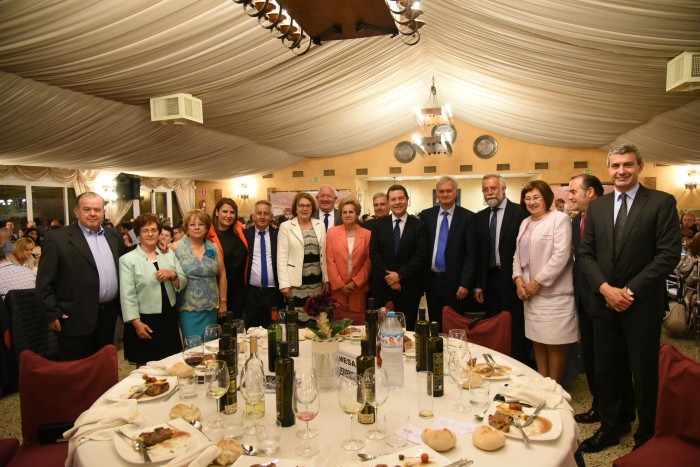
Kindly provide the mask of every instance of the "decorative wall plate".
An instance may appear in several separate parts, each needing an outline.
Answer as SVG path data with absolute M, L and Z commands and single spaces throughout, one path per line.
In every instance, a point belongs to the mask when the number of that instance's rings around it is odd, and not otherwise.
M 416 151 L 415 147 L 412 142 L 406 141 L 400 141 L 396 146 L 394 150 L 394 155 L 397 161 L 401 163 L 406 163 L 410 162 L 414 159 L 416 155 Z
M 498 149 L 498 144 L 497 140 L 493 137 L 489 135 L 482 135 L 476 139 L 473 145 L 473 152 L 479 157 L 483 159 L 487 159 L 493 157 L 496 153 Z

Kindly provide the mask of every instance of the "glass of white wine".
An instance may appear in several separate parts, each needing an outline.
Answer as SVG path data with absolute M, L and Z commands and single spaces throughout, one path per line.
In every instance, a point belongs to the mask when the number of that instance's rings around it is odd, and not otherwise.
M 341 442 L 341 447 L 346 450 L 353 451 L 362 449 L 366 443 L 354 436 L 354 425 L 353 421 L 356 416 L 362 409 L 365 403 L 365 394 L 362 377 L 354 374 L 343 375 L 339 379 L 338 400 L 342 410 L 350 415 L 350 438 Z
M 229 388 L 230 380 L 228 368 L 225 362 L 221 360 L 214 360 L 207 363 L 208 384 L 207 387 L 207 394 L 215 400 L 215 410 L 217 415 L 217 419 L 208 423 L 209 428 L 220 428 L 223 426 L 219 409 L 219 399 L 227 393 Z
M 241 372 L 239 389 L 246 402 L 245 413 L 245 417 L 251 420 L 264 416 L 264 399 L 266 381 L 264 373 L 262 361 L 258 359 L 249 359 Z M 248 434 L 254 434 L 254 424 L 247 428 L 253 432 L 247 431 Z M 262 404 L 261 408 L 258 404 Z

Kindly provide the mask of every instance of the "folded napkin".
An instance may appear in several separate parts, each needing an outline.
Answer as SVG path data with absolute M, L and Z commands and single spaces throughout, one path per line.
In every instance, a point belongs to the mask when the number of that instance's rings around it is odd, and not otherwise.
M 221 449 L 215 445 L 210 443 L 208 443 L 199 445 L 187 452 L 169 461 L 166 467 L 208 467 L 218 456 L 221 452 Z
M 114 436 L 114 428 L 131 424 L 136 429 L 144 423 L 143 415 L 137 411 L 137 401 L 133 398 L 110 404 L 93 407 L 82 413 L 75 422 L 74 427 L 64 433 L 64 438 L 68 439 L 68 456 L 65 463 L 66 467 L 72 466 L 75 449 L 84 442 L 90 440 L 111 440 Z
M 267 331 L 265 328 L 261 327 L 252 327 L 247 330 L 248 337 L 249 336 L 253 336 L 259 338 L 263 338 L 267 336 Z
M 167 366 L 163 361 L 149 361 L 145 365 L 138 368 L 130 372 L 130 374 L 146 374 L 150 376 L 170 376 Z
M 545 408 L 552 409 L 567 409 L 573 413 L 573 409 L 569 403 L 572 397 L 555 381 L 550 378 L 533 377 L 525 376 L 513 376 L 510 383 L 499 391 L 505 398 L 507 402 L 512 402 L 517 401 L 526 403 L 534 406 L 538 406 L 544 402 Z

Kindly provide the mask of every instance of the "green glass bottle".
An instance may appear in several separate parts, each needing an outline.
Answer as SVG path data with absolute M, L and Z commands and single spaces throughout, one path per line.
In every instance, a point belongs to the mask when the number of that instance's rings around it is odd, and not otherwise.
M 295 308 L 294 298 L 290 298 L 288 301 L 288 307 L 285 315 L 286 333 L 286 341 L 288 345 L 290 357 L 299 357 L 299 342 L 298 313 Z
M 230 382 L 226 395 L 218 400 L 219 406 L 219 411 L 227 413 L 235 413 L 237 409 L 237 353 L 234 344 L 233 336 L 222 336 L 219 341 L 219 350 L 217 354 L 217 359 L 224 361 L 228 369 Z
M 279 342 L 279 356 L 276 361 L 275 367 L 276 389 L 276 416 L 282 427 L 288 427 L 295 424 L 295 417 L 292 404 L 294 379 L 294 360 L 288 356 L 288 346 L 286 342 Z
M 416 367 L 416 371 L 424 371 L 428 370 L 427 353 L 428 340 L 430 333 L 430 325 L 426 318 L 426 308 L 419 308 L 418 313 L 418 319 L 415 324 L 415 328 L 414 332 L 415 336 Z
M 376 344 L 378 332 L 378 311 L 375 307 L 375 302 L 373 297 L 368 299 L 367 309 L 365 312 L 365 335 L 370 344 L 370 350 L 369 355 L 376 357 Z
M 278 322 L 278 311 L 276 307 L 273 307 L 271 311 L 271 322 L 268 328 L 268 373 L 275 373 L 275 364 L 277 357 L 277 345 L 282 339 L 282 329 Z
M 439 334 L 438 322 L 430 322 L 430 336 L 428 339 L 427 364 L 427 370 L 433 372 L 433 397 L 442 397 L 444 394 L 444 364 L 443 341 Z
M 357 376 L 363 376 L 365 371 L 369 368 L 375 368 L 375 358 L 369 354 L 371 348 L 377 346 L 370 345 L 370 341 L 366 339 L 361 339 L 361 354 L 356 359 Z M 370 424 L 375 423 L 376 419 L 375 408 L 368 403 L 365 403 L 364 407 L 358 415 L 358 422 L 364 424 Z
M 258 356 L 257 337 L 251 335 L 250 340 L 250 354 L 245 364 L 246 371 L 253 371 L 254 367 L 258 371 L 262 371 L 263 364 Z M 263 418 L 265 411 L 265 400 L 264 396 L 256 403 L 250 403 L 246 401 L 245 409 L 246 411 L 245 416 L 254 419 Z

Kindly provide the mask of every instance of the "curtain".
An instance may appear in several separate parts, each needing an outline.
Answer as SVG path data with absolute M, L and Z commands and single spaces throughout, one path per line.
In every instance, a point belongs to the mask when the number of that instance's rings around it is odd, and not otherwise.
M 183 218 L 188 211 L 195 209 L 195 182 L 191 180 L 171 179 L 161 178 L 142 178 L 141 183 L 142 185 L 152 189 L 163 187 L 174 190 L 178 203 L 180 213 Z
M 106 216 L 105 218 L 113 223 L 115 227 L 120 223 L 127 212 L 131 212 L 133 201 L 131 200 L 119 200 L 109 203 L 107 203 L 105 211 Z

